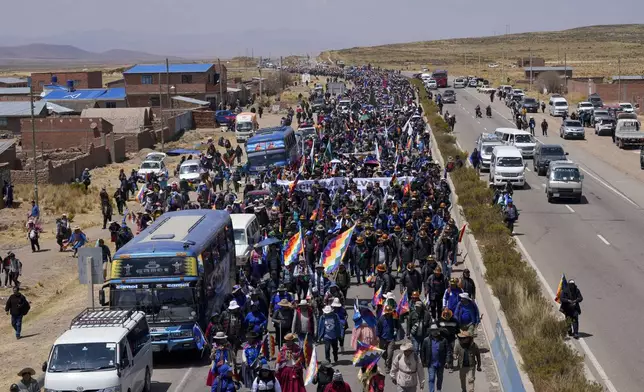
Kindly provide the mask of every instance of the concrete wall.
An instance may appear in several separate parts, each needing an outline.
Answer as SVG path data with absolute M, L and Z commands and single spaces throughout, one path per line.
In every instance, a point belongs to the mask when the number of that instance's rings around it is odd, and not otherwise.
M 183 130 L 193 129 L 194 128 L 192 112 L 190 111 L 185 112 L 169 118 L 167 121 L 167 125 L 170 129 L 171 133 L 175 135 L 179 133 Z
M 0 133 L 10 133 L 14 135 L 15 136 L 19 136 L 21 133 L 21 118 L 13 117 L 9 117 L 11 118 L 7 118 L 7 125 L 5 128 L 4 126 L 0 127 Z M 5 131 L 7 132 L 2 132 Z
M 67 149 L 77 147 L 86 147 L 93 143 L 95 138 L 100 138 L 104 135 L 112 133 L 113 129 L 112 124 L 100 118 L 64 117 L 66 118 L 47 118 L 35 120 L 36 130 L 36 147 L 46 150 L 57 149 Z M 32 149 L 31 124 L 30 118 L 21 120 L 23 149 Z M 98 145 L 102 145 L 105 143 L 99 143 Z M 95 128 L 91 127 L 95 124 Z

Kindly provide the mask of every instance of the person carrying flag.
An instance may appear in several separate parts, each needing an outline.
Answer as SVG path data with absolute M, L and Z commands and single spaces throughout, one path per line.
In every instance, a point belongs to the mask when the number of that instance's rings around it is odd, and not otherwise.
M 382 315 L 378 319 L 376 327 L 376 335 L 379 340 L 378 348 L 384 350 L 383 357 L 385 360 L 385 367 L 388 374 L 391 369 L 393 359 L 394 347 L 394 343 L 399 326 L 398 319 L 393 318 L 393 313 L 394 309 L 390 306 L 386 306 Z
M 331 384 L 333 380 L 334 371 L 332 367 L 330 362 L 324 360 L 320 365 L 317 373 L 314 377 L 312 383 L 318 386 L 317 387 L 316 392 L 324 392 L 327 385 Z
M 242 346 L 241 377 L 243 385 L 247 388 L 251 388 L 254 380 L 255 380 L 261 359 L 261 342 L 258 340 L 259 336 L 257 333 L 251 331 L 246 334 L 246 341 Z
M 215 380 L 222 372 L 222 367 L 232 361 L 232 355 L 228 338 L 223 332 L 217 332 L 213 338 L 213 346 L 211 352 L 212 365 L 209 372 L 206 384 L 208 386 L 213 386 Z
M 560 299 L 561 306 L 560 307 L 561 312 L 566 316 L 566 319 L 569 324 L 568 335 L 574 337 L 575 339 L 579 339 L 579 316 L 581 313 L 581 309 L 579 304 L 583 301 L 583 297 L 574 280 L 570 279 L 561 292 Z

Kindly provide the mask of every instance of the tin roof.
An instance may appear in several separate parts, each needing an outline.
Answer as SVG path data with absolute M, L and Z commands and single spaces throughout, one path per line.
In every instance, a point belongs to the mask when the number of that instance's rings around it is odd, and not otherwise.
M 29 87 L 8 87 L 6 88 L 0 88 L 0 95 L 27 95 L 31 92 Z
M 640 75 L 622 75 L 620 76 L 612 76 L 611 79 L 614 80 L 644 80 L 644 76 Z
M 530 71 L 530 70 L 539 72 L 552 71 L 571 71 L 574 69 L 570 66 L 535 66 L 531 67 L 524 67 L 524 71 Z
M 0 154 L 4 153 L 4 152 L 10 148 L 15 144 L 15 140 L 11 139 L 12 140 L 1 140 L 0 143 Z
M 154 74 L 170 72 L 171 73 L 201 73 L 206 72 L 216 65 L 212 63 L 208 63 L 204 64 L 170 64 L 167 71 L 165 64 L 138 64 L 127 70 L 122 74 Z
M 0 83 L 8 84 L 12 84 L 27 83 L 28 81 L 27 79 L 11 77 L 3 77 L 1 78 L 0 79 Z
M 0 117 L 29 117 L 31 113 L 30 101 L 0 101 Z M 34 102 L 34 114 L 37 116 L 42 116 L 46 106 L 46 103 L 42 101 Z
M 206 101 L 204 101 L 188 97 L 182 96 L 173 96 L 172 99 L 175 100 L 193 104 L 203 106 L 210 105 L 210 102 Z

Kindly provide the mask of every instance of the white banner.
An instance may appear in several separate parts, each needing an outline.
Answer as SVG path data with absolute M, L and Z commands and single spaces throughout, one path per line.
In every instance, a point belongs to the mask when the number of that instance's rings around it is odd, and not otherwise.
M 354 178 L 353 181 L 357 186 L 360 191 L 365 191 L 368 184 L 372 184 L 379 183 L 381 188 L 385 190 L 388 189 L 391 181 L 391 177 L 376 177 L 372 178 Z M 341 188 L 345 186 L 349 179 L 345 177 L 335 177 L 331 178 L 318 180 L 320 186 L 331 190 Z M 310 192 L 311 188 L 315 181 L 313 180 L 299 180 L 295 189 L 304 192 Z M 412 176 L 404 176 L 396 178 L 396 181 L 402 185 L 407 183 L 413 181 L 414 177 Z M 293 183 L 293 181 L 277 180 L 277 185 L 287 188 Z

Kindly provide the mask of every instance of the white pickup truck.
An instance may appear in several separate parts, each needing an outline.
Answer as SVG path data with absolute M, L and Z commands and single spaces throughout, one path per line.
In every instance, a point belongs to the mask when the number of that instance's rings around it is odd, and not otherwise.
M 496 91 L 496 88 L 491 87 L 488 85 L 482 85 L 478 87 L 477 86 L 477 91 L 481 93 L 485 93 L 488 94 L 492 92 L 492 91 Z
M 639 147 L 644 146 L 644 133 L 640 129 L 641 125 L 637 119 L 632 119 L 618 119 L 615 131 L 615 144 L 621 149 L 634 146 Z

